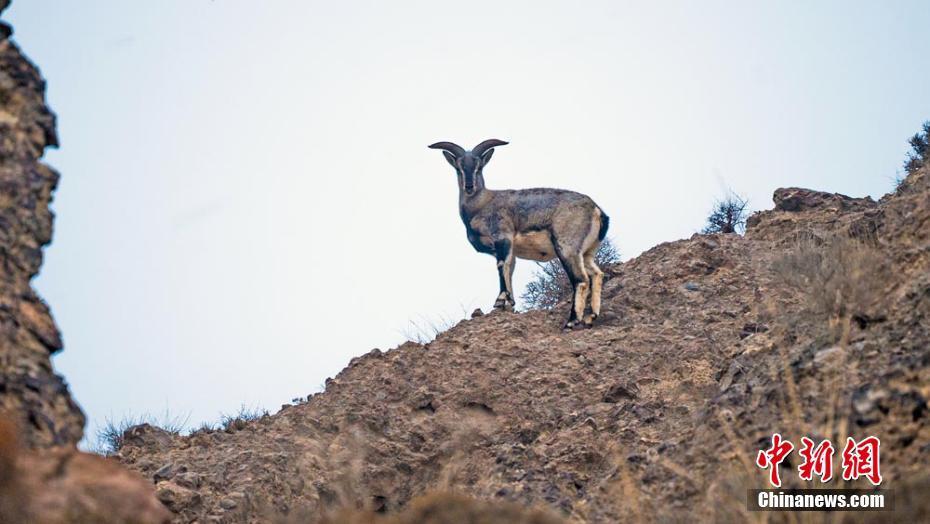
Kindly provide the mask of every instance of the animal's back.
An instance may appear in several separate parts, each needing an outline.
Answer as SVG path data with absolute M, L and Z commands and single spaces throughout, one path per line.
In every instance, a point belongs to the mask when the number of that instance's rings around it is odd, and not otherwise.
M 513 210 L 516 229 L 544 229 L 557 217 L 569 218 L 573 215 L 583 215 L 589 213 L 597 207 L 590 197 L 570 190 L 547 188 L 532 188 L 528 189 L 498 191 L 496 196 L 502 203 L 507 204 L 506 208 Z

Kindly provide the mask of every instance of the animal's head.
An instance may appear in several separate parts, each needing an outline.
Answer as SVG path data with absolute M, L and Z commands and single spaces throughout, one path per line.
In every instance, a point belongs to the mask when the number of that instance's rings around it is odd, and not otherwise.
M 455 168 L 459 181 L 459 186 L 465 194 L 471 195 L 484 187 L 483 175 L 482 170 L 492 157 L 495 147 L 509 144 L 503 140 L 490 139 L 482 142 L 469 151 L 451 142 L 439 142 L 432 144 L 429 148 L 442 150 L 443 154 L 448 162 Z

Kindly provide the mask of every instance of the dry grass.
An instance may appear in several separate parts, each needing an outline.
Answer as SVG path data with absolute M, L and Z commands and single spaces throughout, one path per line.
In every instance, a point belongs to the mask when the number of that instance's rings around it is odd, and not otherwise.
M 800 291 L 805 298 L 807 312 L 825 318 L 837 339 L 841 334 L 843 319 L 867 322 L 880 317 L 876 309 L 889 283 L 889 272 L 887 257 L 872 244 L 844 236 L 839 236 L 820 241 L 815 237 L 799 240 L 795 247 L 777 259 L 771 268 L 777 278 Z
M 803 388 L 792 369 L 790 322 L 775 323 L 772 337 L 778 341 L 775 358 L 771 363 L 773 376 L 781 385 L 782 394 L 776 400 L 780 417 L 772 426 L 772 431 L 781 429 L 784 437 L 797 445 L 803 435 L 816 441 L 826 438 L 839 445 L 854 433 L 850 427 L 850 391 L 844 381 L 857 374 L 855 359 L 851 358 L 849 343 L 854 312 L 864 304 L 873 305 L 881 285 L 867 284 L 865 291 L 850 292 L 859 278 L 878 278 L 884 283 L 883 275 L 866 266 L 875 260 L 871 248 L 851 240 L 840 239 L 838 245 L 806 246 L 785 256 L 791 260 L 790 266 L 801 274 L 796 276 L 798 282 L 814 283 L 814 289 L 808 290 L 809 308 L 825 315 L 837 334 L 837 349 L 829 361 L 825 361 L 812 371 L 816 375 L 806 378 Z M 706 489 L 702 520 L 734 522 L 820 524 L 855 522 L 886 522 L 893 514 L 885 513 L 747 511 L 747 489 L 769 487 L 765 479 L 766 472 L 756 467 L 749 458 L 759 449 L 757 435 L 741 435 L 733 428 L 733 421 L 726 412 L 718 413 L 721 431 L 730 451 L 713 477 L 705 480 Z M 896 504 L 893 520 L 903 522 L 919 522 L 924 520 L 930 507 L 914 490 L 926 488 L 927 479 L 894 485 Z M 845 482 L 834 464 L 834 478 L 828 483 L 802 481 L 796 474 L 798 456 L 794 450 L 790 467 L 782 470 L 782 489 L 810 488 L 817 489 L 871 488 L 870 484 L 861 481 Z M 847 301 L 842 308 L 834 308 L 837 302 L 821 300 L 812 294 L 831 288 L 839 302 Z M 823 404 L 805 405 L 799 393 L 803 389 L 807 397 L 823 399 Z M 839 267 L 850 270 L 847 283 L 833 277 Z M 777 319 L 775 310 L 767 312 Z M 773 310 L 775 304 L 769 303 L 766 307 Z
M 357 511 L 351 510 L 339 512 L 322 520 L 322 524 L 563 524 L 564 520 L 543 509 L 534 509 L 510 502 L 481 500 L 457 493 L 440 491 L 425 494 L 415 498 L 402 511 L 388 515 L 383 515 L 370 511 Z
M 223 430 L 230 433 L 244 429 L 249 423 L 270 415 L 267 410 L 255 408 L 247 408 L 244 404 L 236 414 L 221 414 L 220 425 Z
M 421 315 L 419 320 L 409 320 L 408 326 L 401 331 L 401 335 L 408 340 L 420 344 L 426 344 L 431 342 L 436 339 L 439 335 L 447 331 L 456 325 L 462 320 L 468 318 L 463 306 L 463 312 L 462 316 L 458 318 L 439 315 L 435 318 L 431 318 Z
M 126 430 L 136 425 L 147 424 L 160 428 L 172 434 L 180 434 L 187 424 L 188 418 L 172 415 L 167 409 L 162 416 L 158 417 L 148 414 L 138 416 L 128 415 L 120 420 L 106 419 L 104 425 L 96 429 L 96 442 L 91 445 L 89 451 L 107 456 L 117 453 L 123 447 L 123 436 Z
M 130 414 L 118 420 L 107 418 L 102 426 L 97 427 L 95 434 L 97 440 L 88 446 L 88 451 L 106 456 L 114 455 L 122 448 L 124 431 L 137 425 L 146 424 L 159 428 L 169 433 L 177 435 L 184 434 L 188 427 L 189 416 L 180 416 L 171 414 L 167 409 L 161 416 L 146 414 L 137 416 Z M 231 414 L 221 414 L 219 423 L 204 422 L 190 432 L 190 435 L 208 433 L 221 430 L 230 433 L 244 429 L 249 423 L 269 415 L 267 410 L 256 408 L 248 408 L 243 405 L 238 412 Z
M 268 510 L 264 516 L 265 520 L 282 524 L 313 522 L 325 524 L 490 524 L 560 524 L 566 521 L 545 508 L 529 508 L 519 503 L 473 497 L 459 491 L 454 486 L 465 485 L 469 473 L 462 468 L 467 451 L 494 429 L 481 421 L 462 420 L 458 431 L 450 435 L 450 454 L 441 461 L 435 476 L 423 493 L 406 502 L 386 499 L 383 495 L 389 494 L 378 490 L 366 468 L 372 435 L 360 427 L 349 428 L 327 445 L 320 444 L 312 453 L 322 466 L 322 475 L 312 483 L 320 495 L 320 505 L 315 508 L 291 508 L 285 516 L 278 511 Z

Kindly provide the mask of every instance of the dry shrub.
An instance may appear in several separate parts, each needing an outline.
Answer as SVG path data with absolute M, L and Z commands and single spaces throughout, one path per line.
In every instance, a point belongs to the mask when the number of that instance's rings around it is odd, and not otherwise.
M 930 121 L 926 121 L 922 126 L 922 130 L 909 139 L 909 143 L 912 149 L 908 154 L 904 165 L 905 169 L 908 174 L 914 173 L 925 165 L 930 157 Z
M 772 268 L 777 278 L 801 292 L 808 312 L 828 318 L 834 325 L 845 318 L 867 323 L 880 317 L 875 311 L 888 284 L 889 279 L 887 259 L 873 244 L 845 236 L 838 236 L 825 240 L 819 240 L 815 237 L 799 240 L 795 247 L 774 261 Z
M 537 262 L 538 270 L 535 274 L 533 280 L 527 286 L 525 292 L 520 296 L 527 310 L 548 310 L 553 308 L 561 301 L 567 300 L 571 297 L 572 287 L 564 268 L 558 258 L 547 262 Z M 609 238 L 605 238 L 600 245 L 595 255 L 595 262 L 601 269 L 605 269 L 620 262 L 621 258 L 619 252 Z M 605 275 L 605 281 L 609 279 L 609 275 Z
M 723 198 L 716 201 L 711 211 L 708 215 L 707 222 L 701 232 L 704 234 L 713 234 L 720 233 L 724 234 L 735 233 L 743 233 L 745 229 L 748 212 L 748 200 L 739 195 L 729 189 Z

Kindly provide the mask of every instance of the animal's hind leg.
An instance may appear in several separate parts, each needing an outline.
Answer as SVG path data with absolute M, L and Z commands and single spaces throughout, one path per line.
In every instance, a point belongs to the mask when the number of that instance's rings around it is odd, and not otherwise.
M 585 268 L 591 277 L 591 315 L 584 317 L 584 324 L 590 327 L 599 316 L 601 307 L 601 296 L 603 281 L 603 272 L 597 265 L 594 257 L 597 249 L 595 248 L 586 253 L 584 257 L 584 262 Z
M 574 328 L 583 316 L 587 300 L 589 288 L 589 278 L 587 272 L 585 271 L 583 257 L 579 254 L 566 254 L 557 248 L 559 258 L 573 287 L 573 301 L 569 318 L 563 329 L 570 329 Z
M 495 248 L 499 278 L 500 292 L 494 304 L 494 308 L 508 310 L 512 310 L 515 304 L 512 287 L 512 278 L 515 262 L 512 246 L 512 242 L 508 239 L 502 239 L 495 242 Z

